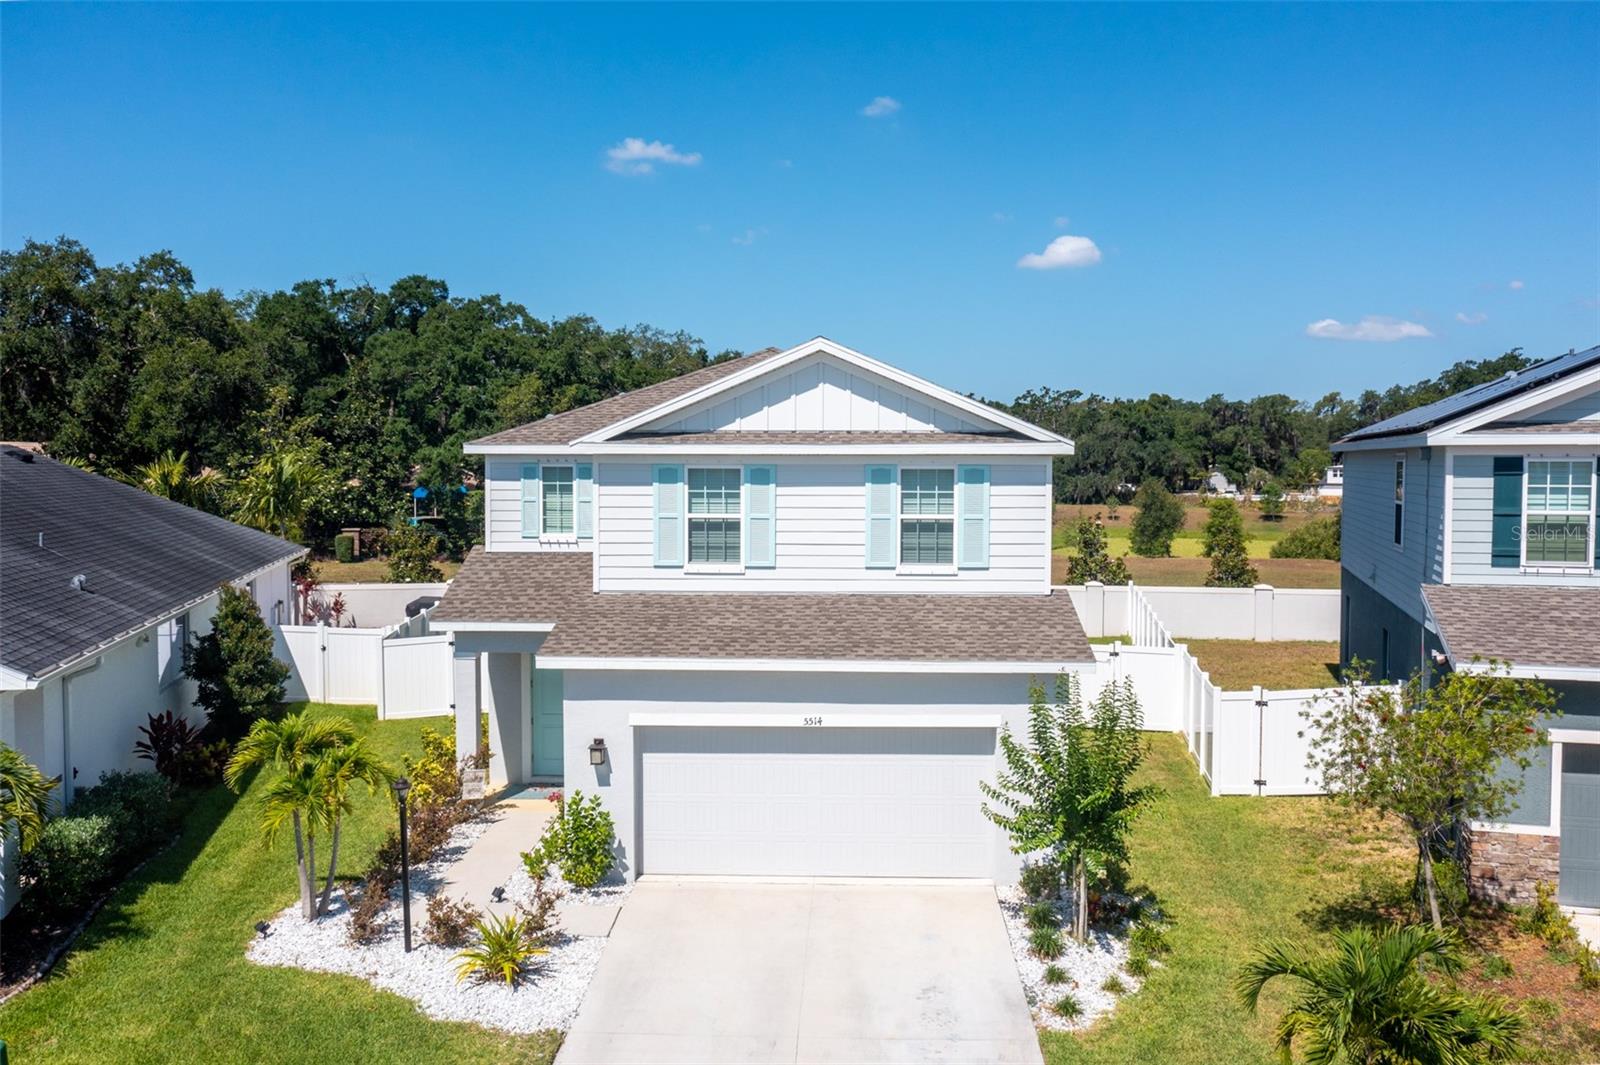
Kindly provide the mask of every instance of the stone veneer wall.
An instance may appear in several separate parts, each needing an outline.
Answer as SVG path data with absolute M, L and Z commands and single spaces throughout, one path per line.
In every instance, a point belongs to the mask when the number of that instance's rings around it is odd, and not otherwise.
M 1556 886 L 1559 875 L 1559 837 L 1536 834 L 1474 831 L 1468 879 L 1469 889 L 1475 897 L 1508 904 L 1531 902 L 1535 897 L 1535 885 L 1542 881 Z

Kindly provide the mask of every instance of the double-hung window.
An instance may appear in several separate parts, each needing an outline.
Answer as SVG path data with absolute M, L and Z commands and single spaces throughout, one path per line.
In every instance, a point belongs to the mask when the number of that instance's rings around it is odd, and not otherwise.
M 542 468 L 541 534 L 547 536 L 572 536 L 575 532 L 575 468 L 569 465 L 547 465 Z
M 939 469 L 902 469 L 900 491 L 900 562 L 902 566 L 954 566 L 955 516 L 955 472 L 953 468 Z
M 738 566 L 742 563 L 741 544 L 741 470 L 737 468 L 692 468 L 687 469 L 687 513 L 688 565 Z
M 1404 514 L 1405 468 L 1405 459 L 1395 459 L 1394 474 L 1393 532 L 1393 543 L 1397 546 L 1403 545 Z
M 1527 462 L 1526 489 L 1524 504 L 1524 562 L 1531 566 L 1589 566 L 1593 557 L 1592 536 L 1594 505 L 1594 463 L 1590 460 L 1557 460 L 1531 459 Z

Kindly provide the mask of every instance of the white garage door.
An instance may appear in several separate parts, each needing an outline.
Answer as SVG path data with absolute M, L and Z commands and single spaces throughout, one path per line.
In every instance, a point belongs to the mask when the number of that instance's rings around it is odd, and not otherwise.
M 642 753 L 640 872 L 662 874 L 957 877 L 992 878 L 996 853 L 996 830 L 981 814 L 978 781 L 995 775 L 995 732 L 992 728 L 640 727 L 636 736 Z

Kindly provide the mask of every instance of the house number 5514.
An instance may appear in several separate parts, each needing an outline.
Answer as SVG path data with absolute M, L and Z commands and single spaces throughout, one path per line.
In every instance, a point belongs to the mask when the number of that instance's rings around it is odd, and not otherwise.
M 822 725 L 823 721 L 822 717 L 818 716 L 809 716 L 803 718 L 803 725 L 808 726 L 818 726 Z

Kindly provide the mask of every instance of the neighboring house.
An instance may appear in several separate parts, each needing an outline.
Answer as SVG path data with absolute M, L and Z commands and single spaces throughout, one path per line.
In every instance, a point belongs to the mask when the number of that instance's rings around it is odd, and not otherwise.
M 433 615 L 432 628 L 454 633 L 458 748 L 476 745 L 476 708 L 489 711 L 493 785 L 549 784 L 600 795 L 615 822 L 623 873 L 920 876 L 1013 880 L 1018 866 L 1004 836 L 982 816 L 978 783 L 997 774 L 997 728 L 1024 726 L 1031 683 L 1093 666 L 1093 655 L 1067 595 L 1050 587 L 1052 459 L 1072 453 L 1070 441 L 821 338 L 785 351 L 766 350 L 466 444 L 486 461 L 486 546 L 473 550 Z
M 1361 658 L 1378 677 L 1399 681 L 1427 665 L 1473 670 L 1489 659 L 1508 663 L 1515 675 L 1541 678 L 1559 693 L 1562 715 L 1551 723 L 1549 746 L 1526 772 L 1520 806 L 1506 825 L 1477 825 L 1472 880 L 1479 892 L 1505 900 L 1526 900 L 1539 879 L 1555 883 L 1563 905 L 1600 910 L 1600 539 L 1596 535 L 1596 462 L 1600 449 L 1600 346 L 1551 359 L 1358 431 L 1334 446 L 1342 453 L 1346 485 L 1342 509 L 1342 663 Z
M 22 449 L 0 448 L 0 740 L 17 749 L 48 776 L 61 776 L 60 801 L 69 805 L 75 790 L 93 786 L 103 772 L 150 767 L 132 752 L 147 715 L 169 710 L 193 714 L 194 684 L 182 676 L 183 647 L 208 630 L 224 582 L 250 589 L 269 624 L 285 620 L 292 596 L 288 567 L 304 548 Z M 11 876 L 0 874 L 0 911 L 9 908 Z
M 1321 480 L 1314 490 L 1314 495 L 1319 498 L 1329 498 L 1340 499 L 1343 494 L 1344 468 L 1342 464 L 1337 463 L 1326 467 Z
M 1239 487 L 1229 480 L 1226 475 L 1219 470 L 1214 469 L 1208 473 L 1205 482 L 1205 489 L 1209 494 L 1220 496 L 1238 497 L 1240 493 Z

